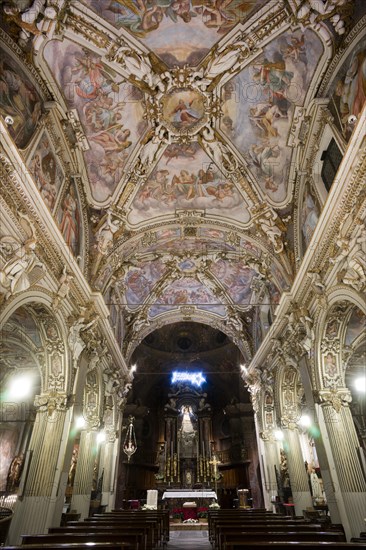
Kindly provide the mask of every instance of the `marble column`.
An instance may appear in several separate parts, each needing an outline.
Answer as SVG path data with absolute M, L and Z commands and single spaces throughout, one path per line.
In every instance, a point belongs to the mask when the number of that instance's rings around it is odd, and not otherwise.
M 75 510 L 81 514 L 81 518 L 87 517 L 89 513 L 91 495 L 93 479 L 93 472 L 98 449 L 97 442 L 97 433 L 96 429 L 81 430 L 78 458 L 73 488 L 73 493 L 71 503 L 71 510 Z
M 307 507 L 312 507 L 312 500 L 308 482 L 308 476 L 304 465 L 304 461 L 301 448 L 298 430 L 297 428 L 284 428 L 284 450 L 285 450 L 293 500 L 295 507 L 295 515 L 303 515 L 303 510 Z
M 347 401 L 351 399 L 348 390 L 334 391 L 321 390 L 319 393 L 324 421 L 327 432 L 338 484 L 335 490 L 336 495 L 344 501 L 344 507 L 340 511 L 342 521 L 348 540 L 352 537 L 358 537 L 361 531 L 365 531 L 366 481 L 358 454 L 359 444 L 351 413 Z
M 67 441 L 62 436 L 66 422 L 69 423 L 66 395 L 54 392 L 36 397 L 35 404 L 38 408 L 27 455 L 28 464 L 26 463 L 23 471 L 21 483 L 25 485 L 22 497 L 18 498 L 8 536 L 7 544 L 12 545 L 21 544 L 21 534 L 47 533 L 49 527 L 55 524 L 55 508 L 60 498 L 64 496 L 60 488 L 60 478 L 63 455 Z M 62 508 L 57 519 L 60 524 Z

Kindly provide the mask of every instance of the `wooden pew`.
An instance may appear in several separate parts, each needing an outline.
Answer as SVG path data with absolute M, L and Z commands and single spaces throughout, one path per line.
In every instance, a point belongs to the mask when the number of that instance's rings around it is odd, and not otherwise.
M 96 514 L 91 517 L 85 519 L 84 521 L 89 521 L 100 520 L 105 522 L 109 520 L 117 521 L 122 519 L 125 521 L 134 521 L 143 519 L 156 520 L 159 524 L 159 537 L 165 544 L 169 539 L 169 510 L 121 510 L 117 512 L 108 512 L 101 514 Z
M 309 542 L 296 542 L 296 543 L 289 541 L 245 541 L 241 540 L 239 541 L 233 541 L 226 544 L 225 550 L 248 550 L 252 549 L 259 550 L 294 550 L 294 548 L 301 550 L 329 550 L 327 549 L 336 550 L 361 550 L 361 545 L 356 543 L 338 542 L 315 541 Z
M 259 529 L 263 526 L 277 528 L 289 528 L 289 526 L 302 525 L 309 525 L 309 523 L 302 518 L 294 519 L 289 517 L 281 516 L 274 518 L 267 516 L 262 518 L 251 516 L 253 517 L 233 515 L 220 515 L 216 516 L 211 516 L 208 526 L 209 534 L 209 540 L 212 541 L 215 539 L 216 526 L 219 524 L 226 524 L 224 523 L 233 524 L 243 527 L 249 525 L 254 527 L 255 526 Z
M 158 518 L 162 525 L 163 540 L 168 542 L 169 538 L 169 530 L 170 526 L 169 521 L 169 510 L 163 510 L 159 509 L 157 510 L 114 510 L 111 512 L 107 512 L 103 514 L 95 514 L 93 518 L 102 518 L 102 519 L 111 517 L 115 518 L 126 517 L 130 520 L 130 518 L 139 517 L 137 518 L 143 517 L 143 518 L 147 517 Z M 85 518 L 85 520 L 93 519 L 91 518 Z
M 302 522 L 296 523 L 282 523 L 278 522 L 274 523 L 255 522 L 255 523 L 250 522 L 230 521 L 223 522 L 218 520 L 214 525 L 214 533 L 212 541 L 213 542 L 217 541 L 218 546 L 220 546 L 219 542 L 222 533 L 242 531 L 254 532 L 262 531 L 324 531 L 322 524 L 311 524 Z
M 87 543 L 46 543 L 44 544 L 31 544 L 27 545 L 27 550 L 90 550 L 91 546 Z M 125 542 L 113 543 L 108 542 L 104 543 L 96 543 L 96 544 L 92 546 L 93 550 L 135 550 L 134 544 Z M 1 550 L 25 550 L 24 544 L 20 546 L 7 546 L 1 547 Z
M 282 542 L 286 541 L 294 543 L 309 541 L 307 542 L 345 542 L 344 534 L 340 532 L 318 531 L 302 531 L 298 530 L 294 531 L 243 531 L 228 532 L 222 533 L 220 540 L 220 550 L 227 550 L 229 544 L 245 541 L 249 543 L 256 542 L 268 543 L 272 541 L 277 541 Z
M 157 535 L 156 524 L 153 523 L 143 522 L 124 524 L 119 523 L 81 522 L 77 522 L 63 527 L 52 527 L 48 530 L 50 534 L 67 533 L 103 534 L 107 536 L 110 534 L 118 533 L 122 535 L 125 532 L 142 534 L 144 538 L 144 546 L 147 550 L 153 548 L 159 541 Z
M 121 543 L 122 547 L 125 542 L 133 546 L 134 550 L 146 550 L 146 543 L 143 535 L 135 532 L 129 532 L 125 531 L 121 533 L 63 533 L 22 535 L 22 545 L 29 545 L 56 544 L 81 543 L 88 543 L 92 542 L 97 543 L 102 543 L 109 542 L 117 544 Z
M 67 526 L 85 525 L 83 526 L 98 525 L 105 525 L 118 526 L 131 525 L 135 527 L 137 525 L 147 525 L 151 527 L 153 532 L 153 540 L 156 544 L 162 542 L 166 542 L 169 538 L 169 529 L 167 530 L 163 516 L 145 515 L 145 517 L 138 515 L 106 515 L 94 516 L 86 518 L 81 522 L 69 522 Z

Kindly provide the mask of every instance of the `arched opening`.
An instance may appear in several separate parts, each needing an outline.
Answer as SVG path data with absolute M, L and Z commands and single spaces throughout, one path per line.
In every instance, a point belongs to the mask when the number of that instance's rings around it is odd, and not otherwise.
M 222 332 L 207 325 L 187 321 L 167 325 L 148 334 L 131 356 L 131 364 L 137 366 L 124 414 L 124 422 L 127 426 L 129 416 L 133 415 L 138 449 L 129 462 L 126 456 L 121 453 L 119 477 L 120 502 L 146 498 L 146 489 L 157 488 L 160 499 L 168 488 L 185 489 L 216 489 L 219 500 L 224 507 L 232 507 L 238 488 L 250 489 L 256 505 L 260 504 L 262 497 L 258 488 L 257 468 L 259 460 L 254 425 L 254 414 L 249 393 L 241 377 L 243 357 L 237 346 Z

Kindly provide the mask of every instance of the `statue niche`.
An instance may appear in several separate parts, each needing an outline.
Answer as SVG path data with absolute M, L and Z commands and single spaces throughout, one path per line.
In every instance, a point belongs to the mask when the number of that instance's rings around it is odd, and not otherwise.
M 157 460 L 158 470 L 155 477 L 159 484 L 187 488 L 193 487 L 198 484 L 202 486 L 210 485 L 213 480 L 213 471 L 210 464 L 212 432 L 211 421 L 212 407 L 206 402 L 207 394 L 197 390 L 185 384 L 177 384 L 168 395 L 168 399 L 164 407 L 165 428 L 164 433 L 164 442 L 160 441 Z
M 192 409 L 191 405 L 183 405 L 181 408 L 181 424 L 178 433 L 178 439 L 180 443 L 180 454 L 181 458 L 192 458 L 197 456 L 197 418 Z

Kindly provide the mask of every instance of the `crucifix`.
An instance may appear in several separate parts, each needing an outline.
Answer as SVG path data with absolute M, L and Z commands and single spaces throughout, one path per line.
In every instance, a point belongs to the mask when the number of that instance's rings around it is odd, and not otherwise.
M 218 468 L 218 464 L 222 464 L 221 463 L 217 458 L 215 454 L 214 454 L 212 459 L 209 463 L 213 465 L 214 476 L 215 486 L 215 491 L 217 497 L 217 478 Z

